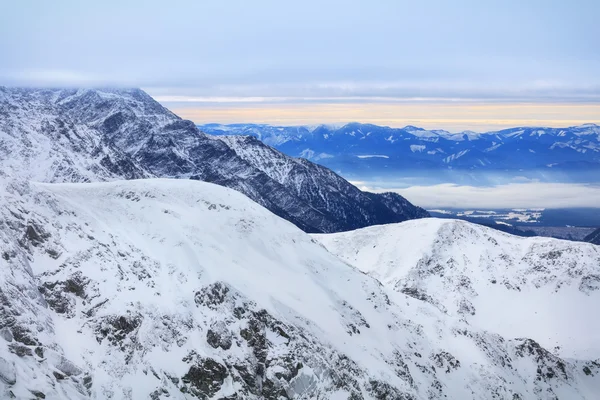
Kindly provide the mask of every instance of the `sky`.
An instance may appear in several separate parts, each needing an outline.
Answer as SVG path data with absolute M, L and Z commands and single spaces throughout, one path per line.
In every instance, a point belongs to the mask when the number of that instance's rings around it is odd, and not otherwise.
M 395 126 L 413 125 L 457 131 L 467 129 L 479 131 L 515 125 L 563 126 L 600 121 L 600 29 L 600 3 L 596 0 L 557 1 L 553 0 L 456 1 L 342 0 L 289 2 L 261 0 L 179 1 L 45 1 L 22 0 L 3 3 L 0 15 L 0 85 L 70 87 L 139 86 L 180 115 L 200 123 L 258 122 L 290 125 L 360 121 Z

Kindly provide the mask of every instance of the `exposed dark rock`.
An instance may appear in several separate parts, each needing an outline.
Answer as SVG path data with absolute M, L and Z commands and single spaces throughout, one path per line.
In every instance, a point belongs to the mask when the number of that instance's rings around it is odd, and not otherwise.
M 142 317 L 138 315 L 130 315 L 126 316 L 117 316 L 105 317 L 100 324 L 100 328 L 96 332 L 96 338 L 99 343 L 106 338 L 112 345 L 117 346 L 123 351 L 126 352 L 126 362 L 129 362 L 133 356 L 134 351 L 139 348 L 139 345 L 136 334 L 137 330 L 142 323 Z
M 447 310 L 445 306 L 437 301 L 432 297 L 420 289 L 413 287 L 400 287 L 399 291 L 406 295 L 414 298 L 431 304 L 443 312 L 447 314 Z M 442 268 L 440 265 L 440 271 Z
M 411 374 L 408 366 L 404 360 L 401 354 L 397 351 L 394 352 L 394 357 L 392 362 L 395 367 L 396 375 L 400 378 L 406 382 L 411 386 L 414 386 L 414 380 Z
M 182 382 L 189 385 L 189 392 L 197 397 L 201 399 L 206 399 L 211 397 L 219 391 L 225 379 L 228 375 L 227 368 L 212 359 L 208 358 L 196 362 L 182 378 Z
M 458 308 L 458 313 L 461 314 L 465 314 L 474 315 L 476 314 L 476 310 L 472 303 L 468 300 L 464 298 L 460 300 Z
M 450 373 L 451 371 L 460 368 L 460 361 L 451 354 L 447 352 L 443 351 L 439 353 L 434 354 L 430 357 L 434 363 L 437 368 L 444 369 L 446 373 Z
M 54 377 L 58 380 L 64 380 L 66 376 L 61 373 L 56 371 L 53 371 L 53 373 Z
M 538 343 L 531 339 L 516 339 L 517 344 L 515 348 L 515 352 L 518 357 L 532 357 L 537 364 L 537 380 L 546 381 L 555 378 L 568 379 L 565 362 L 561 359 L 540 346 Z
M 272 400 L 289 399 L 286 391 L 279 382 L 275 382 L 269 379 L 265 379 L 262 385 L 262 389 L 261 398 L 264 398 L 266 400 Z
M 89 279 L 83 277 L 81 273 L 77 272 L 64 281 L 44 282 L 39 288 L 40 292 L 44 297 L 51 309 L 60 314 L 72 315 L 72 311 L 75 305 L 75 300 L 66 294 L 72 294 L 83 299 L 87 298 L 85 290 L 90 281 Z
M 34 355 L 30 347 L 26 346 L 16 343 L 12 343 L 8 345 L 8 347 L 10 352 L 15 354 L 20 357 L 30 356 Z
M 195 301 L 197 305 L 204 306 L 212 309 L 216 309 L 220 305 L 224 303 L 227 295 L 229 292 L 229 287 L 221 282 L 216 282 L 203 288 L 195 294 Z
M 15 341 L 23 344 L 29 346 L 34 346 L 40 344 L 35 338 L 30 330 L 26 328 L 19 325 L 13 325 L 12 328 L 12 335 Z
M 45 399 L 46 397 L 46 396 L 43 392 L 36 390 L 30 390 L 31 394 L 35 396 L 35 398 L 41 399 Z
M 93 384 L 93 380 L 91 376 L 86 374 L 85 376 L 84 376 L 82 381 L 84 386 L 88 392 L 88 394 L 91 394 L 91 389 Z
M 207 332 L 207 342 L 214 348 L 222 348 L 223 350 L 227 350 L 231 348 L 232 344 L 232 340 L 231 335 L 227 331 L 225 327 L 219 326 L 213 326 L 213 329 L 209 329 Z
M 58 259 L 60 255 L 61 254 L 57 251 L 53 249 L 46 249 L 46 253 L 52 258 L 54 259 Z
M 415 400 L 416 398 L 409 394 L 403 393 L 396 388 L 385 382 L 374 380 L 369 381 L 370 386 L 368 389 L 369 391 L 376 399 L 381 400 L 395 399 L 400 400 Z
M 50 234 L 46 232 L 40 227 L 32 223 L 30 223 L 27 227 L 24 235 L 23 240 L 30 243 L 35 247 L 39 246 L 45 242 L 50 236 Z
M 150 399 L 153 400 L 160 400 L 163 396 L 166 397 L 170 397 L 170 395 L 167 389 L 163 388 L 159 388 L 150 394 Z
M 600 275 L 596 274 L 592 274 L 581 277 L 581 281 L 579 286 L 579 290 L 583 292 L 590 292 L 598 290 L 600 290 Z

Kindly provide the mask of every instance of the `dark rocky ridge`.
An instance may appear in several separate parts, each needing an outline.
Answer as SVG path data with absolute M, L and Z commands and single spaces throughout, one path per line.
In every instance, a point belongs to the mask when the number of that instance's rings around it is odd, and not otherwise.
M 600 228 L 599 228 L 584 238 L 584 241 L 594 244 L 600 245 Z
M 214 140 L 203 133 L 190 121 L 182 120 L 139 89 L 107 89 L 89 90 L 0 88 L 0 161 L 10 177 L 26 174 L 27 179 L 52 182 L 73 182 L 154 177 L 187 178 L 202 180 L 231 188 L 241 192 L 279 216 L 293 223 L 307 232 L 334 232 L 428 216 L 426 211 L 411 204 L 399 195 L 364 193 L 331 171 L 305 160 L 293 159 L 255 141 L 247 141 L 249 145 L 271 154 L 274 158 L 257 160 L 240 156 L 230 142 Z M 286 179 L 276 179 L 269 165 L 280 162 L 294 164 Z M 293 184 L 302 180 L 302 186 Z

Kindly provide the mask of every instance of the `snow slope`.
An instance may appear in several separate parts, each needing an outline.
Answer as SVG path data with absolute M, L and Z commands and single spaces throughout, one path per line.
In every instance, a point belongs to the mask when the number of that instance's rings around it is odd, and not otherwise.
M 593 245 L 547 238 L 522 238 L 463 221 L 443 219 L 426 219 L 421 221 L 370 227 L 350 232 L 327 235 L 315 235 L 331 252 L 379 280 L 389 288 L 429 302 L 449 315 L 466 320 L 469 324 L 509 337 L 529 337 L 564 357 L 583 358 L 600 358 L 600 319 L 595 317 L 600 299 L 600 249 Z
M 590 361 L 558 358 L 529 339 L 503 338 L 495 333 L 488 333 L 439 311 L 432 305 L 394 291 L 336 258 L 309 236 L 234 190 L 196 181 L 156 179 L 85 184 L 5 184 L 0 195 L 0 261 L 0 397 L 145 399 L 149 398 L 202 399 L 437 399 L 548 398 L 591 399 L 600 389 L 600 364 Z

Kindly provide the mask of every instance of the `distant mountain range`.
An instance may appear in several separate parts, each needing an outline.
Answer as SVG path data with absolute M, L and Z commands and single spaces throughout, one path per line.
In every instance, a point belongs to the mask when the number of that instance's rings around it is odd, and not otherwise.
M 158 177 L 193 179 L 214 183 L 240 191 L 269 210 L 308 232 L 334 232 L 428 216 L 426 211 L 413 205 L 397 194 L 375 194 L 363 192 L 328 169 L 307 161 L 294 159 L 268 147 L 257 140 L 218 140 L 201 132 L 191 121 L 182 120 L 140 89 L 25 89 L 0 87 L 0 177 L 19 181 L 30 180 L 45 182 L 81 182 Z M 249 153 L 256 153 L 261 158 L 247 157 Z
M 314 127 L 287 127 L 251 124 L 240 124 L 228 125 L 210 124 L 198 126 L 202 131 L 214 135 L 250 135 L 258 138 L 266 144 L 294 157 L 302 157 L 333 169 L 348 178 L 401 176 L 436 172 L 446 175 L 444 181 L 468 179 L 477 173 L 506 173 L 515 174 L 525 171 L 536 171 L 528 177 L 549 180 L 556 176 L 567 176 L 570 180 L 597 181 L 600 170 L 600 125 L 590 124 L 565 128 L 519 127 L 484 133 L 470 132 L 452 133 L 441 130 L 427 130 L 412 126 L 393 128 L 368 124 L 350 123 L 340 127 L 321 125 Z

